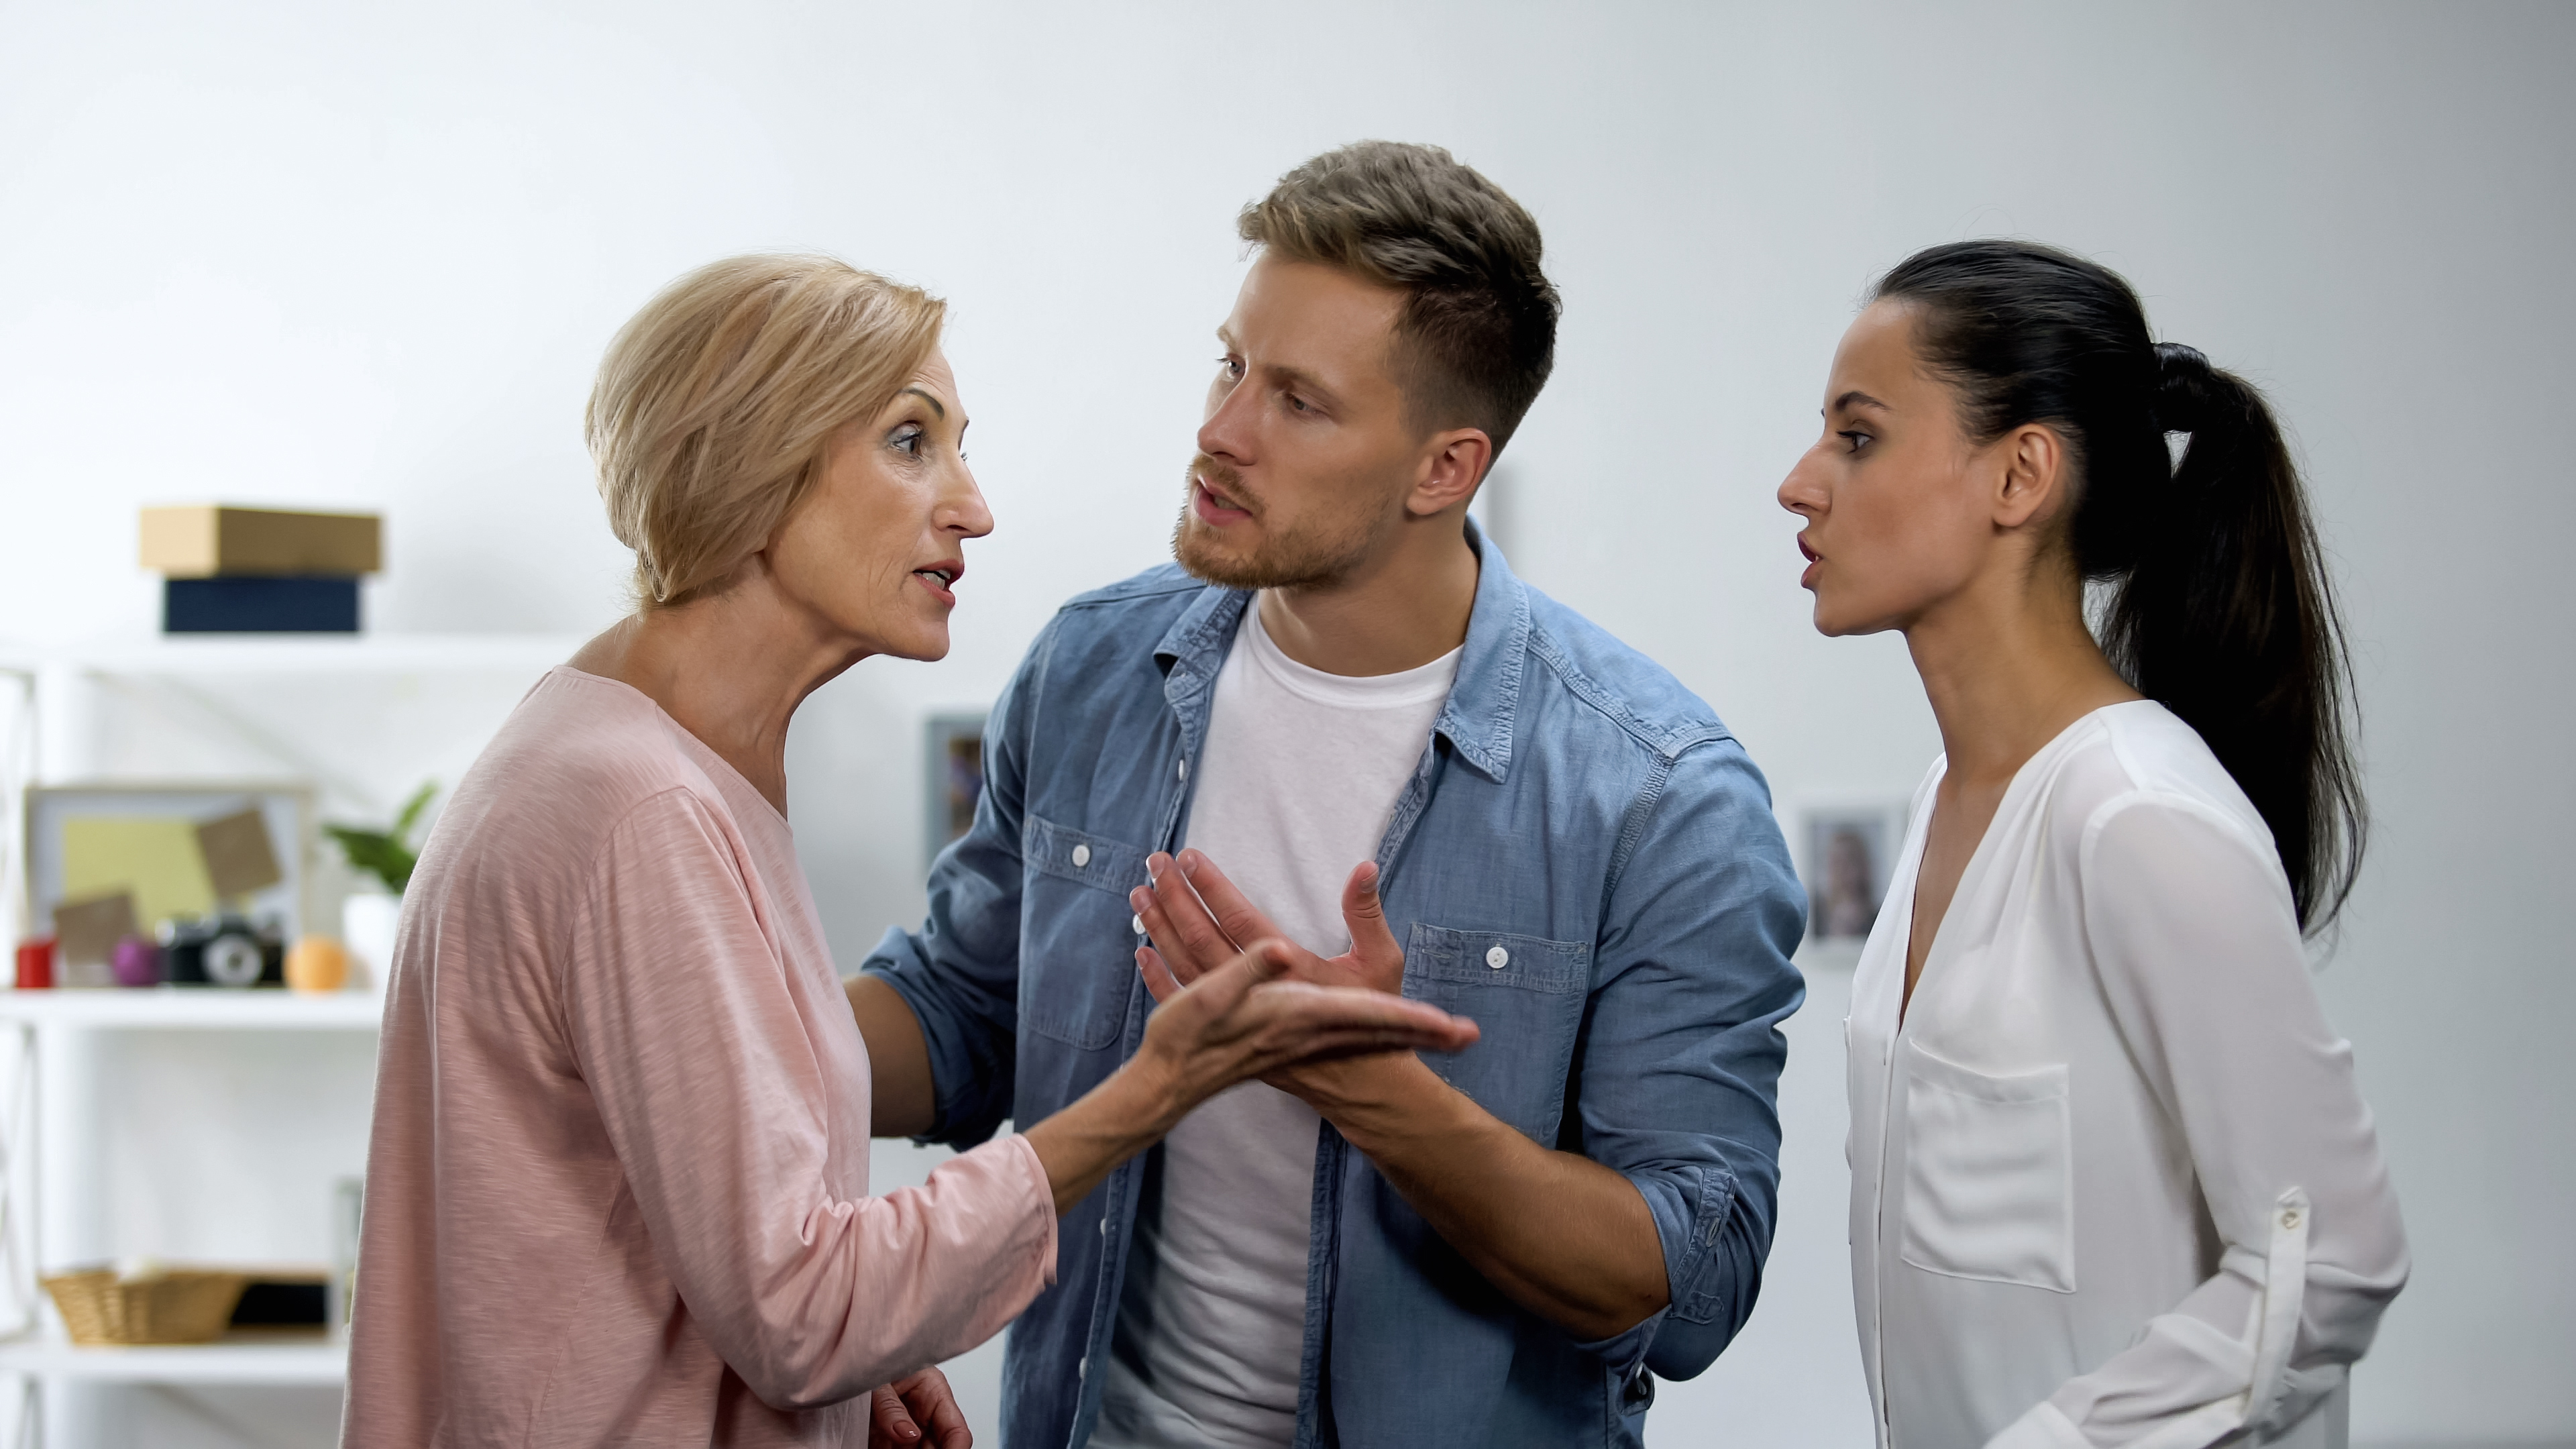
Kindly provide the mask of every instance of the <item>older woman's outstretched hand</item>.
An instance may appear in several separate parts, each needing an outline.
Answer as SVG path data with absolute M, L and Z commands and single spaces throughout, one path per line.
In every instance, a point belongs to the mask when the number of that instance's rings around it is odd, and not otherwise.
M 1476 1024 L 1421 1002 L 1358 986 L 1326 986 L 1289 978 L 1308 954 L 1281 939 L 1258 939 L 1226 965 L 1183 984 L 1151 959 L 1139 965 L 1158 1004 L 1137 1059 L 1169 1071 L 1190 1099 L 1173 1120 L 1217 1090 L 1297 1062 L 1399 1050 L 1459 1051 L 1479 1038 Z
M 1458 1051 L 1478 1040 L 1476 1024 L 1420 1002 L 1361 987 L 1325 987 L 1284 978 L 1298 954 L 1285 942 L 1267 938 L 1183 986 L 1168 976 L 1148 983 L 1158 1001 L 1137 1055 L 1091 1094 L 1025 1132 L 1047 1172 L 1059 1214 L 1088 1194 L 1117 1164 L 1166 1134 L 1186 1114 L 1219 1090 L 1296 1063 L 1399 1050 Z

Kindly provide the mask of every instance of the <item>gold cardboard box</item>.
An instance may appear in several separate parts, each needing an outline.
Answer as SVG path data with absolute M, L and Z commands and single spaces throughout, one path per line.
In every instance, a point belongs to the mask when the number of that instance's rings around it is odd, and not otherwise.
M 381 518 L 375 514 L 306 512 L 205 505 L 144 508 L 141 513 L 139 558 L 142 565 L 174 579 L 251 575 L 307 575 L 354 576 L 378 572 L 381 560 Z

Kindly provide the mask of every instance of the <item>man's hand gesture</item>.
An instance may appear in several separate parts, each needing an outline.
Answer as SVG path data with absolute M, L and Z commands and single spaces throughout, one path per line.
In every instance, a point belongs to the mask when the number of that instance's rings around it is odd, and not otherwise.
M 1205 973 L 1225 964 L 1256 941 L 1274 937 L 1287 945 L 1287 951 L 1273 957 L 1287 964 L 1290 979 L 1334 987 L 1360 986 L 1400 995 L 1405 955 L 1388 928 L 1377 888 L 1378 871 L 1373 861 L 1356 866 L 1345 886 L 1341 909 L 1353 944 L 1342 955 L 1326 959 L 1289 941 L 1202 852 L 1189 848 L 1176 859 L 1158 852 L 1147 858 L 1150 885 L 1131 892 L 1131 903 L 1153 942 L 1137 951 L 1137 962 L 1158 1002 Z
M 1137 950 L 1137 963 L 1155 1000 L 1164 1002 L 1201 975 L 1229 963 L 1248 943 L 1269 940 L 1268 958 L 1284 967 L 1288 979 L 1329 987 L 1361 987 L 1401 995 L 1405 955 L 1385 920 L 1374 862 L 1360 863 L 1345 886 L 1342 907 L 1353 945 L 1341 955 L 1327 959 L 1288 940 L 1202 852 L 1192 849 L 1175 858 L 1156 852 L 1147 861 L 1151 885 L 1131 892 L 1131 902 L 1152 943 Z M 1329 1114 L 1335 1104 L 1375 1094 L 1380 1086 L 1373 1069 L 1411 1054 L 1391 1052 L 1365 1057 L 1310 1062 L 1267 1074 L 1261 1079 Z

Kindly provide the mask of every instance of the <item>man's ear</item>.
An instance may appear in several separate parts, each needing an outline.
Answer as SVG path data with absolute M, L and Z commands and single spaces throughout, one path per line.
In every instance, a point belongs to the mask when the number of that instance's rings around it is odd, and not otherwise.
M 1481 429 L 1466 428 L 1441 431 L 1428 439 L 1415 484 L 1405 501 L 1409 514 L 1428 517 L 1464 503 L 1472 497 L 1490 465 L 1494 451 L 1490 437 Z
M 2068 480 L 2068 452 L 2063 438 L 2052 429 L 2034 422 L 2014 429 L 1986 450 L 1998 470 L 1994 483 L 1994 522 L 1998 528 L 2013 529 L 2053 516 L 2063 503 Z

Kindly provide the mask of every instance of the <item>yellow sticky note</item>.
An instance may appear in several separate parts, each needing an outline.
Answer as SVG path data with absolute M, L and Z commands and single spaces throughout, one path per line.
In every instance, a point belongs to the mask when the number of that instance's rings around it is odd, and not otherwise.
M 146 931 L 173 917 L 201 915 L 214 907 L 216 899 L 197 836 L 197 823 L 188 819 L 120 816 L 75 816 L 63 821 L 63 899 L 78 900 L 125 891 L 133 897 L 136 918 Z

